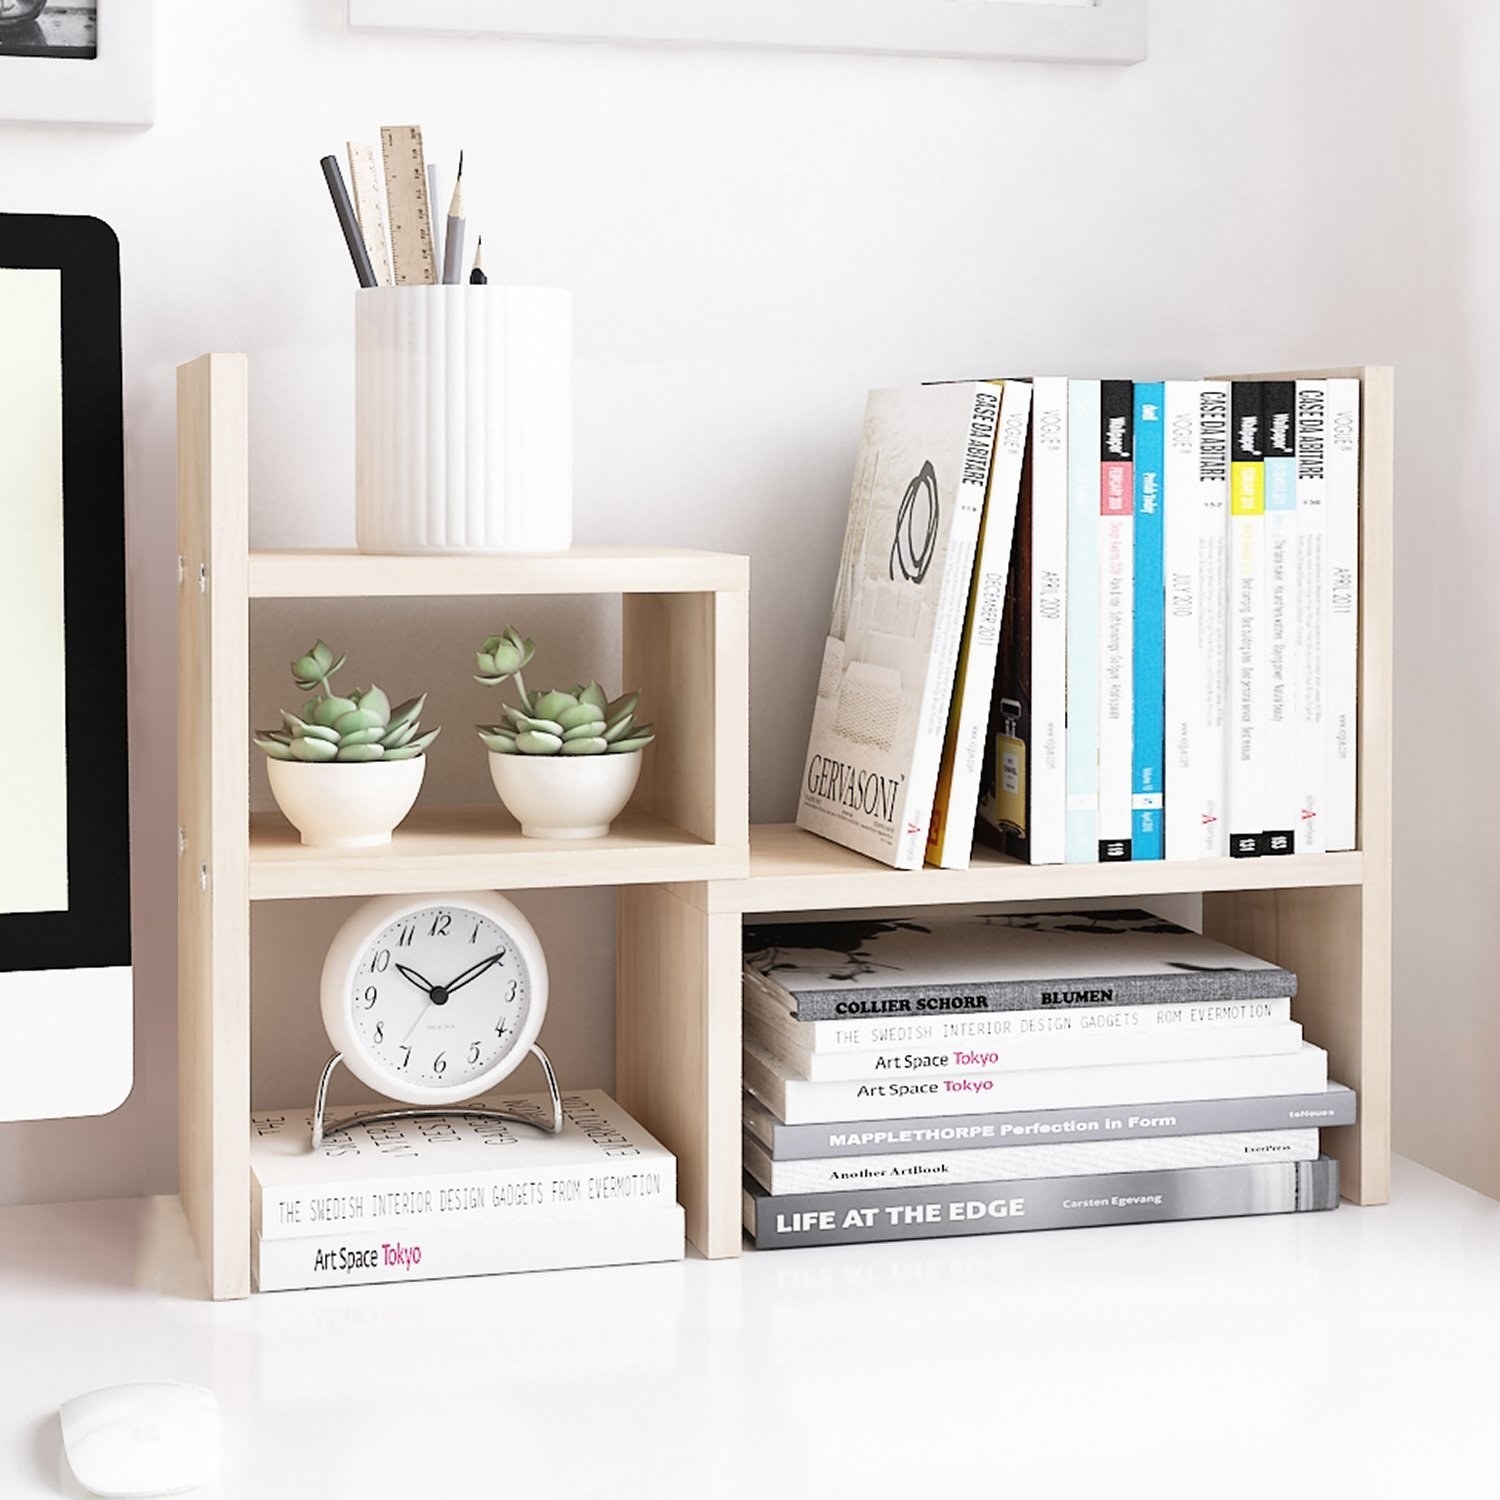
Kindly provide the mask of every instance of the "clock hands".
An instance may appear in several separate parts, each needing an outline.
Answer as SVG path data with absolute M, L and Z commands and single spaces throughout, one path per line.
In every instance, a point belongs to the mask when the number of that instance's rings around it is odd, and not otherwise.
M 494 965 L 502 961 L 507 955 L 503 949 L 474 965 L 452 981 L 445 987 L 447 995 L 450 996 L 465 985 L 470 983 Z
M 394 964 L 395 969 L 405 978 L 424 993 L 430 996 L 436 987 L 414 970 L 398 962 Z

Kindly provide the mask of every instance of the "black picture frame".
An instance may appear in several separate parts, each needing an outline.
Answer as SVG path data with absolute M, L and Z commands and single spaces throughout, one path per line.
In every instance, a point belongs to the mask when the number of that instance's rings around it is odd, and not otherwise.
M 125 967 L 131 963 L 129 776 L 124 478 L 119 248 L 113 229 L 95 217 L 0 214 L 0 268 L 60 270 L 63 407 L 64 633 L 67 664 L 66 721 L 69 897 L 64 911 L 0 913 L 0 972 Z

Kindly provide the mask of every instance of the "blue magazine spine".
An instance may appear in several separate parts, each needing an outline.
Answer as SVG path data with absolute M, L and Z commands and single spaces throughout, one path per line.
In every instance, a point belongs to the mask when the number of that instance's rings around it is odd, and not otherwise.
M 1148 382 L 1135 385 L 1135 546 L 1133 667 L 1132 860 L 1164 858 L 1165 681 L 1164 491 L 1163 474 L 1165 455 L 1163 411 L 1165 392 L 1162 382 Z

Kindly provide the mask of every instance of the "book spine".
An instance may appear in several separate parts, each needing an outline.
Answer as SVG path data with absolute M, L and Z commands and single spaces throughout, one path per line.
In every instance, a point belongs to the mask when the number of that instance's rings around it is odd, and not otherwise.
M 968 868 L 979 798 L 980 773 L 989 722 L 998 653 L 1001 615 L 1006 593 L 1029 424 L 1032 390 L 1028 382 L 1011 380 L 1004 383 L 986 501 L 946 737 L 926 849 L 926 862 L 946 868 Z
M 1102 862 L 1128 861 L 1131 857 L 1132 791 L 1134 500 L 1133 387 L 1130 381 L 1101 381 L 1098 590 L 1099 602 L 1098 860 Z
M 1225 811 L 1226 773 L 1226 698 L 1228 654 L 1228 535 L 1230 402 L 1228 382 L 1206 381 L 1199 384 L 1198 473 L 1195 491 L 1198 531 L 1200 737 L 1195 748 L 1199 857 L 1223 857 L 1229 854 L 1229 831 Z
M 1325 812 L 1324 847 L 1329 851 L 1351 850 L 1357 845 L 1357 722 L 1359 578 L 1360 386 L 1358 379 L 1340 378 L 1328 380 L 1326 527 L 1327 580 L 1324 631 L 1326 669 L 1325 686 L 1325 732 L 1328 750 L 1327 803 Z
M 1324 603 L 1327 598 L 1326 533 L 1326 454 L 1328 393 L 1326 380 L 1309 380 L 1296 383 L 1296 502 L 1297 514 L 1295 584 L 1296 798 L 1295 853 L 1323 852 L 1323 812 L 1326 805 L 1329 757 L 1325 719 Z
M 536 1172 L 497 1167 L 472 1172 L 383 1180 L 337 1179 L 315 1185 L 268 1186 L 252 1181 L 253 1228 L 266 1239 L 299 1238 L 327 1232 L 402 1234 L 455 1225 L 504 1227 L 542 1217 L 573 1218 L 619 1207 L 676 1202 L 676 1159 L 667 1157 L 621 1163 L 580 1165 Z
M 883 1187 L 908 1187 L 921 1183 L 981 1183 L 1059 1177 L 1236 1165 L 1256 1161 L 1310 1161 L 1319 1155 L 1319 1130 L 1313 1128 L 1252 1132 L 909 1153 L 854 1158 L 836 1157 L 798 1161 L 774 1161 L 760 1144 L 747 1137 L 743 1146 L 745 1172 L 775 1197 L 804 1193 L 836 1193 Z
M 743 1127 L 779 1161 L 964 1149 L 1083 1140 L 1103 1141 L 1315 1127 L 1332 1128 L 1354 1124 L 1357 1113 L 1355 1092 L 1335 1083 L 1319 1090 L 1279 1095 L 1088 1106 L 1067 1109 L 918 1117 L 903 1121 L 880 1119 L 801 1125 L 783 1124 L 747 1094 L 742 1105 Z
M 1165 622 L 1163 478 L 1164 466 L 1164 386 L 1160 381 L 1135 385 L 1134 424 L 1134 580 L 1131 857 L 1135 860 L 1158 860 L 1164 858 L 1164 720 Z
M 928 1077 L 982 1075 L 1000 1072 L 1290 1054 L 1301 1049 L 1302 1026 L 1290 1020 L 1277 1024 L 1169 1031 L 1038 1033 L 968 1044 L 829 1053 L 797 1046 L 777 1028 L 762 1026 L 747 1011 L 743 1035 L 773 1059 L 788 1076 L 814 1082 L 877 1080 L 894 1077 Z
M 1227 808 L 1230 856 L 1251 858 L 1263 852 L 1265 773 L 1265 587 L 1264 382 L 1234 381 L 1231 392 L 1230 553 L 1229 565 L 1230 699 L 1226 711 L 1228 723 Z
M 1249 1097 L 1267 1093 L 1311 1091 L 1327 1083 L 1326 1052 L 1307 1043 L 1294 1054 L 1033 1070 L 977 1076 L 955 1074 L 883 1081 L 814 1082 L 793 1078 L 748 1040 L 743 1049 L 744 1084 L 786 1124 L 814 1124 L 865 1118 L 873 1114 L 892 1119 L 972 1112 L 976 1107 L 998 1111 L 1057 1109 L 1090 1104 L 1108 1105 L 1174 1099 Z
M 1098 601 L 1099 475 L 1100 381 L 1072 379 L 1069 383 L 1068 440 L 1068 574 L 1072 582 L 1067 595 L 1067 627 L 1066 714 L 1068 729 L 1066 756 L 1067 797 L 1066 863 L 1098 862 L 1099 792 L 1099 720 Z
M 1033 509 L 1031 520 L 1030 680 L 1031 690 L 1031 735 L 1029 743 L 1029 857 L 1032 864 L 1056 864 L 1065 862 L 1067 819 L 1067 726 L 1068 412 L 1068 382 L 1057 377 L 1035 381 Z
M 1001 392 L 993 382 L 975 385 L 966 455 L 955 497 L 955 510 L 935 616 L 929 665 L 925 680 L 910 773 L 898 811 L 896 841 L 891 863 L 897 869 L 917 869 L 924 861 L 928 824 L 932 814 L 956 673 L 998 425 Z
M 774 1197 L 750 1182 L 744 1190 L 744 1222 L 758 1250 L 1121 1224 L 1328 1210 L 1338 1207 L 1338 1162 L 1327 1157 L 1305 1162 L 1265 1161 L 1238 1165 L 1041 1179 L 992 1186 L 959 1183 Z
M 591 1215 L 573 1219 L 544 1219 L 508 1226 L 502 1234 L 490 1228 L 416 1228 L 394 1236 L 377 1232 L 333 1233 L 294 1239 L 253 1238 L 251 1271 L 260 1292 L 637 1263 L 681 1259 L 684 1253 L 684 1218 L 682 1208 L 673 1205 Z
M 1008 1043 L 1034 1036 L 1147 1034 L 1276 1023 L 1290 1019 L 1291 998 L 1131 1006 L 1086 1007 L 1064 1010 L 1038 1010 L 867 1020 L 799 1021 L 786 1006 L 747 979 L 742 993 L 745 1019 L 776 1030 L 792 1045 L 819 1053 L 867 1052 L 889 1047 L 977 1045 L 996 1041 Z
M 1164 393 L 1166 445 L 1163 466 L 1163 540 L 1166 605 L 1164 621 L 1164 856 L 1170 860 L 1195 860 L 1201 853 L 1202 833 L 1196 784 L 1198 747 L 1201 736 L 1202 691 L 1199 679 L 1199 538 L 1195 494 L 1199 465 L 1199 382 L 1168 381 Z
M 1265 613 L 1266 637 L 1265 676 L 1263 854 L 1273 856 L 1293 854 L 1297 811 L 1296 665 L 1296 387 L 1294 381 L 1273 381 L 1265 383 L 1264 476 L 1265 500 Z
M 1128 975 L 1071 984 L 1052 978 L 989 981 L 925 986 L 889 986 L 800 991 L 793 997 L 798 1021 L 813 1021 L 881 1017 L 894 1018 L 1014 1010 L 1064 1010 L 1121 1005 L 1180 1004 L 1209 1001 L 1279 998 L 1296 994 L 1296 976 L 1281 968 L 1187 970 L 1169 975 Z

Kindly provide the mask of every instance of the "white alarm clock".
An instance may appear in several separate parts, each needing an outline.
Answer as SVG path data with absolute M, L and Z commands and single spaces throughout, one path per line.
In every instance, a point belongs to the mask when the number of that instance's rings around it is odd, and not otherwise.
M 386 896 L 365 902 L 344 922 L 327 953 L 321 978 L 321 1009 L 325 1027 L 338 1055 L 327 1067 L 319 1093 L 318 1128 L 329 1075 L 340 1059 L 358 1079 L 379 1093 L 415 1106 L 452 1107 L 494 1088 L 535 1049 L 555 1095 L 555 1079 L 536 1042 L 547 1008 L 548 980 L 545 957 L 533 927 L 511 902 L 491 891 L 458 894 Z

